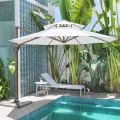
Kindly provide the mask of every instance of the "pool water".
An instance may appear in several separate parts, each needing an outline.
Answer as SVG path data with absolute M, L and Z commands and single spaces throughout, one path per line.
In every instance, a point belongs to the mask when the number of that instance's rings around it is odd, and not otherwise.
M 71 103 L 67 104 L 58 104 L 60 105 L 56 106 L 55 110 L 54 108 L 53 111 L 46 116 L 41 119 L 42 120 L 120 120 L 120 110 L 112 109 L 112 110 L 108 108 L 105 108 L 97 107 L 93 105 L 81 104 L 76 104 Z
M 64 96 L 48 104 L 33 112 L 19 119 L 20 120 L 120 120 L 120 101 L 110 100 L 105 100 L 92 98 L 92 99 L 87 98 L 73 97 Z

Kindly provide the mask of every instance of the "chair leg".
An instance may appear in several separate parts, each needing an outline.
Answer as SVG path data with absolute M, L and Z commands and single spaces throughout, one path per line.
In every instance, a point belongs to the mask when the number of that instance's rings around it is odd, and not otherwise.
M 84 95 L 85 93 L 85 86 L 84 88 Z
M 48 88 L 46 84 L 45 86 L 45 90 L 48 96 Z
M 48 94 L 48 88 L 47 90 L 47 96 Z
M 36 84 L 36 97 L 38 94 L 37 88 L 38 89 Z
M 80 90 L 80 97 L 81 95 L 81 88 Z

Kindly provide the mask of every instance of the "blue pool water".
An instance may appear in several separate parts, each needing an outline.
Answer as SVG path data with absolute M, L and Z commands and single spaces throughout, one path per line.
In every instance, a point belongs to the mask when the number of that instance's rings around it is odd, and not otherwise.
M 18 120 L 120 120 L 120 101 L 112 100 L 97 99 L 93 98 L 87 98 L 77 97 L 63 96 L 58 99 L 47 104 L 32 112 L 25 116 L 24 116 Z

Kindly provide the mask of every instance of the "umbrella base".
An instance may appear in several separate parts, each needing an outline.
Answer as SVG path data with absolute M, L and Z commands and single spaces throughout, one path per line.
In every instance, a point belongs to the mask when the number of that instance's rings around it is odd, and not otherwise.
M 17 108 L 21 108 L 28 105 L 34 103 L 32 101 L 20 102 L 20 101 L 16 99 L 15 98 L 14 103 L 16 103 Z

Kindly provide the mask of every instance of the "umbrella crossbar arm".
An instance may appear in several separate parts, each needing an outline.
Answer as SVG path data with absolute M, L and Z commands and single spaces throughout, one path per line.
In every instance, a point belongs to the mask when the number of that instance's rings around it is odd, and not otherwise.
M 36 40 L 36 39 L 40 37 L 34 37 L 36 38 L 30 39 L 28 40 L 19 44 L 15 44 L 17 45 L 14 47 L 21 48 L 19 47 L 29 42 Z
M 88 36 L 94 38 L 95 38 L 99 40 L 107 43 L 110 44 L 109 42 L 103 39 L 93 36 Z
M 16 26 L 17 29 L 21 29 L 19 30 L 25 31 L 31 34 L 32 32 L 28 30 L 18 26 Z

